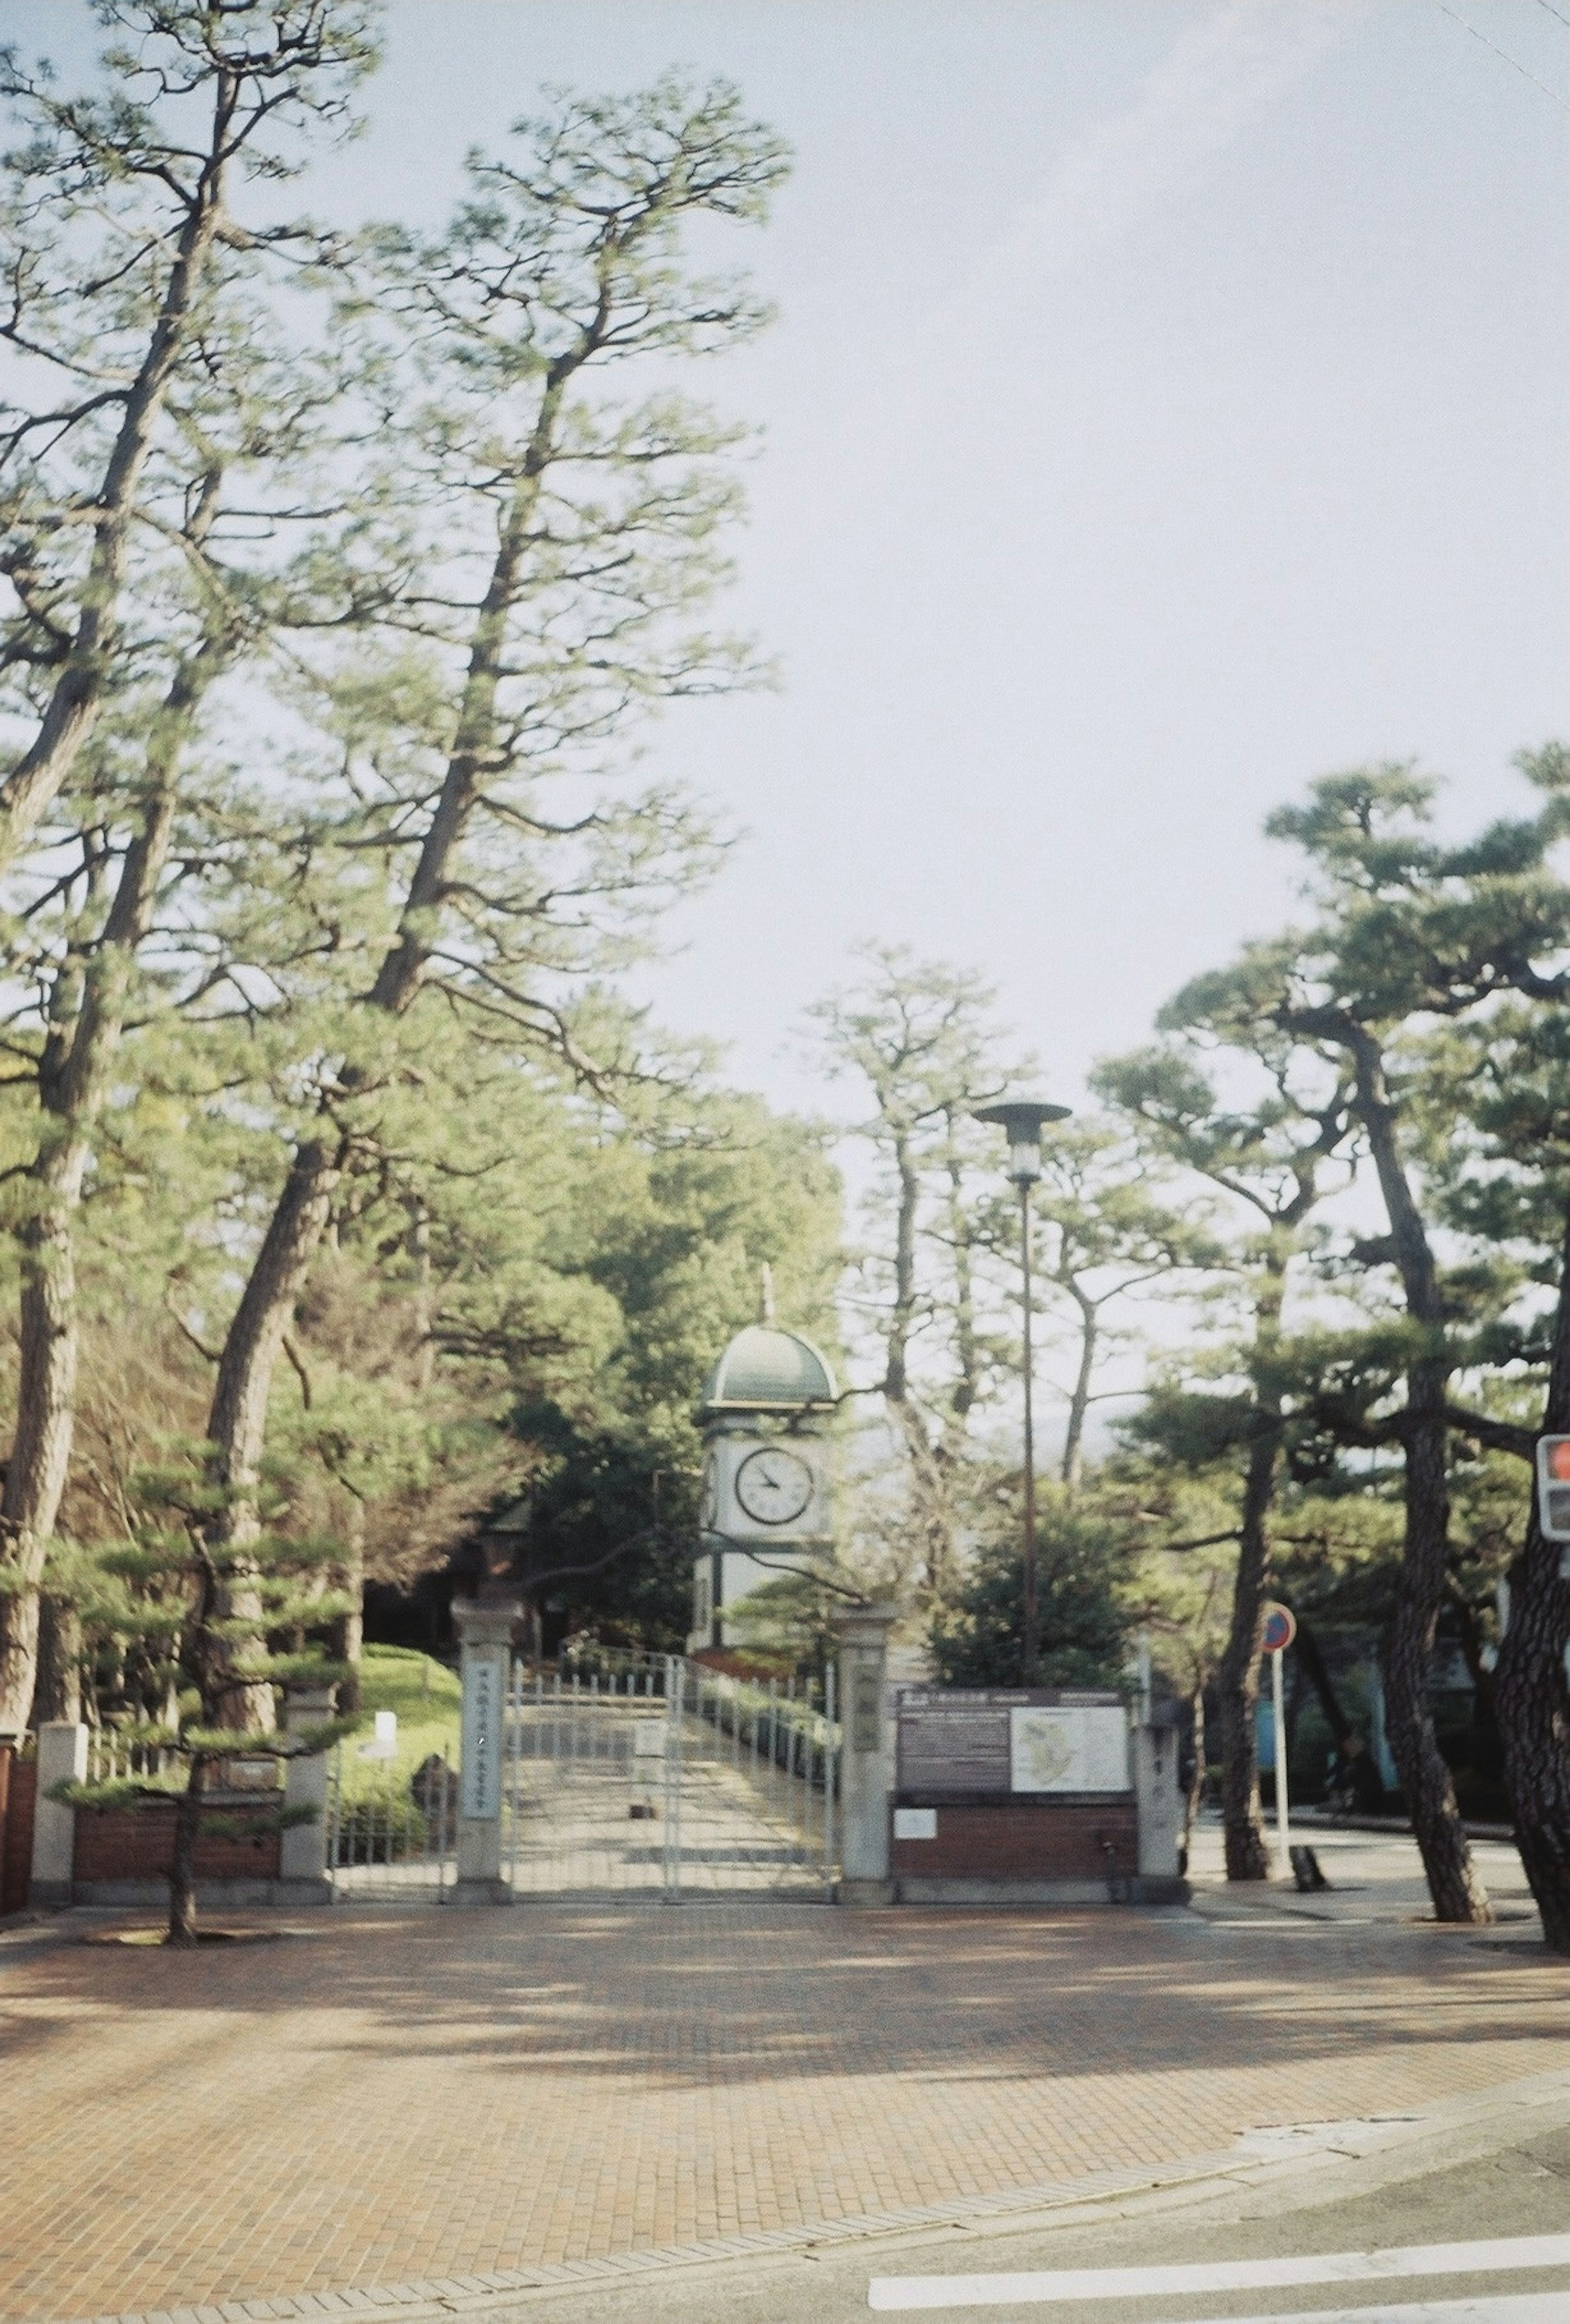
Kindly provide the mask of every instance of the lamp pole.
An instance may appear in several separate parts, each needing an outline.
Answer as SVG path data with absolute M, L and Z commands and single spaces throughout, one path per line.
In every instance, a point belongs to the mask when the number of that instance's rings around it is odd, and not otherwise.
M 1019 1191 L 1024 1304 L 1022 1343 L 1024 1420 L 1023 1462 L 1023 1627 L 1022 1682 L 1027 1687 L 1034 1683 L 1039 1656 L 1039 1628 L 1033 1415 L 1033 1363 L 1030 1188 L 1041 1175 L 1040 1132 L 1044 1122 L 1067 1118 L 1070 1109 L 1035 1099 L 1004 1100 L 975 1111 L 975 1120 L 1002 1127 L 1009 1141 L 1009 1175 Z
M 1033 1428 L 1033 1381 L 1030 1178 L 1021 1176 L 1017 1181 L 1020 1200 L 1023 1289 L 1023 1657 L 1024 1684 L 1033 1684 L 1039 1656 L 1035 1475 Z

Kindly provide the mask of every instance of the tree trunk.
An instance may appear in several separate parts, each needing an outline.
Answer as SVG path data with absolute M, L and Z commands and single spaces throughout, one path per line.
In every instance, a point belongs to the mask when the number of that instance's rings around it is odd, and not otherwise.
M 1447 1431 L 1443 1411 L 1446 1376 L 1441 1360 L 1413 1365 L 1408 1374 L 1408 1425 L 1405 1448 L 1406 1540 L 1385 1663 L 1388 1737 L 1424 1863 L 1436 1918 L 1442 1922 L 1485 1923 L 1492 1918 L 1487 1895 L 1473 1867 L 1470 1847 L 1461 1824 L 1452 1776 L 1437 1746 L 1428 1701 L 1429 1671 L 1439 1606 L 1444 1593 L 1448 1522 Z
M 279 1352 L 328 1219 L 346 1159 L 344 1144 L 318 1138 L 300 1142 L 223 1349 L 208 1424 L 216 1477 L 228 1490 L 228 1505 L 214 1530 L 214 1545 L 226 1551 L 223 1612 L 229 1622 L 253 1625 L 258 1650 L 263 1642 L 263 1611 L 254 1567 L 244 1554 L 263 1529 L 257 1497 L 270 1388 Z M 275 1705 L 270 1683 L 225 1685 L 217 1712 L 223 1724 L 245 1732 L 269 1732 L 275 1725 Z M 245 1651 L 243 1638 L 228 1646 L 229 1658 L 244 1669 Z
M 85 503 L 94 510 L 94 539 L 73 640 L 32 743 L 0 785 L 0 872 L 9 866 L 53 802 L 91 733 L 112 674 L 120 599 L 124 589 L 137 493 L 210 256 L 222 210 L 225 174 L 238 90 L 226 71 L 216 79 L 212 143 L 175 246 L 161 306 L 140 368 L 127 392 L 122 421 L 100 484 Z
M 81 1621 L 76 1608 L 68 1600 L 46 1592 L 40 1599 L 39 1649 L 32 1723 L 34 1729 L 50 1722 L 79 1723 L 83 1715 L 81 1673 L 83 1637 Z
M 1074 1388 L 1070 1397 L 1061 1476 L 1072 1501 L 1082 1484 L 1084 1436 L 1094 1378 L 1098 1340 L 1099 1311 L 1072 1276 L 1061 1274 L 1056 1279 L 1067 1289 L 1080 1309 L 1080 1352 Z
M 400 916 L 399 931 L 361 1005 L 397 1016 L 417 997 L 429 956 L 432 917 L 439 913 L 478 791 L 482 764 L 494 743 L 508 617 L 517 597 L 528 538 L 566 383 L 583 357 L 569 355 L 552 364 L 476 627 L 453 751 Z M 331 1213 L 332 1201 L 347 1158 L 347 1141 L 316 1138 L 300 1144 L 226 1339 L 208 1425 L 215 1474 L 232 1497 L 217 1536 L 233 1552 L 260 1532 L 256 1497 L 271 1385 L 285 1333 Z M 246 1731 L 271 1731 L 276 1715 L 270 1686 L 232 1688 L 226 1696 L 225 1722 Z M 227 1610 L 232 1618 L 260 1621 L 260 1602 L 241 1560 L 230 1577 Z
M 186 1789 L 178 1800 L 169 1879 L 170 1903 L 167 1943 L 178 1947 L 193 1947 L 197 1941 L 197 1904 L 194 1875 L 195 1849 L 199 1829 L 208 1763 L 202 1753 L 192 1754 Z
M 1354 1731 L 1337 1694 L 1313 1631 L 1299 1615 L 1293 1648 L 1299 1666 L 1314 1689 L 1337 1750 L 1344 1750 L 1349 1742 L 1355 1739 Z
M 10 1588 L 0 1595 L 0 1731 L 23 1729 L 31 1708 L 37 1668 L 40 1585 L 69 1471 L 78 1361 L 78 1334 L 73 1220 L 88 1155 L 86 1137 L 66 1137 L 34 1165 L 35 1209 L 23 1230 L 19 1388 L 15 1437 L 0 1499 L 0 1517 Z
M 1273 1427 L 1251 1445 L 1245 1484 L 1230 1634 L 1217 1673 L 1223 1757 L 1223 1819 L 1226 1877 L 1234 1881 L 1264 1880 L 1271 1876 L 1260 1795 L 1256 1716 L 1261 1661 L 1260 1635 L 1268 1557 L 1266 1519 L 1274 1495 L 1279 1442 L 1279 1429 Z
M 1436 1743 L 1428 1702 L 1428 1672 L 1437 1614 L 1445 1589 L 1448 1528 L 1445 1311 L 1434 1256 L 1402 1158 L 1381 1043 L 1367 1027 L 1341 1010 L 1303 1012 L 1290 1028 L 1338 1042 L 1352 1056 L 1355 1072 L 1356 1111 L 1366 1131 L 1390 1225 L 1390 1254 L 1400 1276 L 1408 1314 L 1428 1339 L 1432 1350 L 1408 1367 L 1405 1453 L 1405 1540 L 1393 1620 L 1386 1652 L 1385 1678 L 1389 1737 L 1438 1920 L 1481 1923 L 1492 1918 L 1485 1889 L 1475 1873 L 1449 1773 Z
M 149 788 L 140 827 L 128 848 L 100 940 L 79 973 L 79 1001 L 51 1022 L 39 1066 L 39 1098 L 43 1118 L 39 1150 L 28 1174 L 31 1210 L 20 1237 L 22 1277 L 15 1434 L 0 1501 L 0 1533 L 12 1587 L 0 1594 L 0 1731 L 24 1720 L 35 1683 L 39 1622 L 37 1591 L 68 1478 L 73 1437 L 79 1332 L 75 1269 L 75 1228 L 92 1140 L 121 1034 L 135 955 L 146 935 L 168 855 L 180 760 L 203 694 L 224 658 L 222 646 L 210 640 L 181 666 L 171 683 L 147 761 Z
M 1570 1639 L 1570 1581 L 1561 1577 L 1562 1546 L 1542 1537 L 1534 1488 L 1525 1548 L 1511 1574 L 1509 1616 L 1495 1674 L 1495 1703 L 1503 1746 L 1505 1779 L 1513 1811 L 1517 1844 L 1550 1949 L 1570 1955 L 1570 1691 L 1565 1657 Z M 1570 1434 L 1570 1212 L 1567 1208 L 1550 1376 L 1542 1424 L 1544 1434 Z
M 356 1499 L 353 1502 L 348 1530 L 347 1554 L 342 1573 L 342 1586 L 351 1603 L 334 1626 L 333 1657 L 347 1666 L 337 1687 L 338 1714 L 346 1718 L 358 1712 L 362 1704 L 365 1518 L 364 1505 Z

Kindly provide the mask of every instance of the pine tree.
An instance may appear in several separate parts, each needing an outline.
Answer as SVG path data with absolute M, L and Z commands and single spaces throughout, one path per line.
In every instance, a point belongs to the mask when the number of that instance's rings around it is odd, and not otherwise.
M 195 1457 L 136 1480 L 142 1521 L 134 1538 L 97 1553 L 92 1618 L 125 1646 L 135 1644 L 177 1707 L 171 1720 L 124 1720 L 115 1731 L 126 1749 L 183 1769 L 186 1782 L 177 1795 L 170 1871 L 169 1943 L 187 1948 L 198 1941 L 195 1849 L 200 1836 L 252 1838 L 282 1831 L 315 1813 L 271 1799 L 255 1805 L 220 1799 L 226 1768 L 237 1759 L 284 1759 L 325 1751 L 356 1725 L 354 1720 L 325 1722 L 305 1732 L 261 1738 L 238 1733 L 228 1707 L 238 1693 L 288 1684 L 325 1686 L 339 1673 L 320 1651 L 270 1652 L 264 1634 L 319 1626 L 342 1609 L 342 1603 L 319 1590 L 319 1571 L 342 1554 L 338 1544 L 263 1534 L 236 1547 L 226 1539 L 222 1507 L 199 1447 Z M 171 1795 L 163 1783 L 129 1775 L 57 1787 L 56 1797 L 79 1811 L 163 1804 Z M 243 1558 L 247 1589 L 260 1604 L 264 1631 L 224 1611 L 232 1580 Z

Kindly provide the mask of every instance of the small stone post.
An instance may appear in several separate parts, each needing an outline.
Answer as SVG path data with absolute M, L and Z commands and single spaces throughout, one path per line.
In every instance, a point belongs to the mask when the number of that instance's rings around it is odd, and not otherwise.
M 887 1637 L 899 1611 L 893 1605 L 873 1605 L 849 1609 L 839 1616 L 839 1705 L 843 1738 L 841 1763 L 841 1876 L 836 1901 L 850 1907 L 874 1907 L 893 1903 L 893 1888 L 890 1875 L 889 1738 L 886 1702 Z
M 1133 1729 L 1132 1754 L 1138 1836 L 1139 1901 L 1148 1903 L 1179 1901 L 1189 1893 L 1179 1871 L 1183 1812 L 1178 1784 L 1178 1729 L 1174 1723 L 1141 1723 Z
M 315 1812 L 313 1821 L 288 1826 L 281 1835 L 280 1879 L 300 1886 L 305 1892 L 298 1901 L 328 1901 L 326 1807 L 328 1778 L 328 1754 L 320 1752 L 290 1757 L 285 1760 L 285 1804 L 291 1809 L 309 1805 Z M 296 1735 L 329 1724 L 334 1715 L 334 1698 L 331 1687 L 289 1687 L 285 1695 L 283 1724 L 286 1734 Z
M 55 1784 L 86 1781 L 89 1732 L 85 1723 L 47 1722 L 39 1728 L 37 1742 L 37 1786 L 30 1895 L 32 1904 L 47 1907 L 68 1906 L 72 1901 L 76 1811 L 49 1796 Z
M 501 1875 L 503 1743 L 513 1628 L 523 1610 L 520 1602 L 494 1602 L 455 1600 L 451 1610 L 460 1640 L 462 1702 L 457 1879 L 452 1900 L 459 1904 L 511 1904 L 513 1892 Z

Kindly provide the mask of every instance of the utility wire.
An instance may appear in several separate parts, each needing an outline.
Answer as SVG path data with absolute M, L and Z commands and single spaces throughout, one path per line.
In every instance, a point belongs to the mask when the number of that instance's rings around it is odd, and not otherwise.
M 1560 9 L 1553 5 L 1553 0 L 1538 0 L 1538 4 L 1559 23 L 1570 29 L 1570 16 L 1566 16 Z
M 1449 5 L 1449 0 L 1435 0 L 1435 5 L 1459 25 L 1529 81 L 1565 111 L 1570 112 L 1570 101 L 1561 93 L 1541 80 L 1527 67 Z M 1558 11 L 1550 7 L 1548 12 L 1557 16 Z M 1570 19 L 1559 18 L 1561 22 L 1570 24 Z M 1549 0 L 1541 0 L 1541 5 L 1547 5 Z

